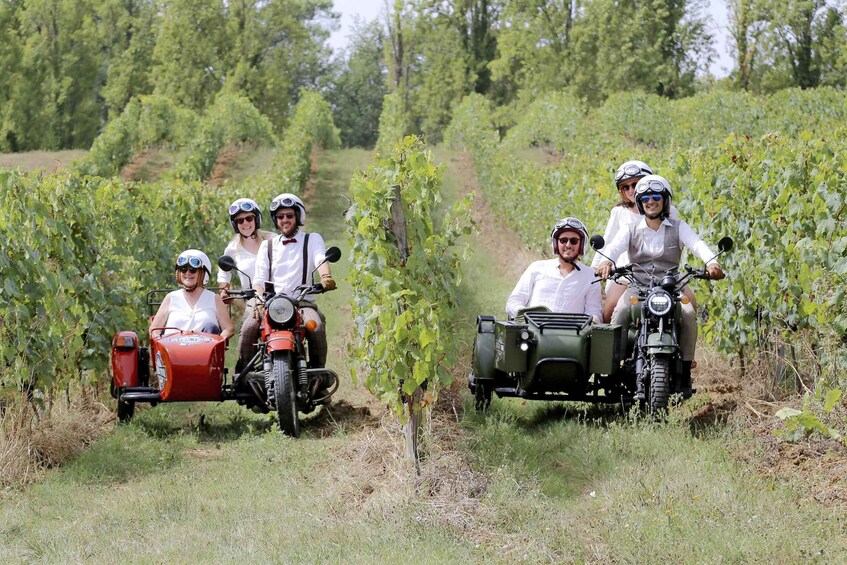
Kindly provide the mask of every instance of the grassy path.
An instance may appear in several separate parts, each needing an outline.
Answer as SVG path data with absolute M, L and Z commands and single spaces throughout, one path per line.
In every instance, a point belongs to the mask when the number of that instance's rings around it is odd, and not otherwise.
M 464 395 L 445 394 L 431 426 L 421 478 L 413 478 L 400 458 L 401 434 L 368 392 L 350 382 L 344 361 L 351 297 L 344 283 L 345 259 L 333 267 L 340 289 L 320 298 L 330 329 L 330 363 L 344 379 L 336 403 L 305 422 L 304 437 L 295 441 L 280 435 L 269 417 L 252 414 L 233 404 L 166 406 L 141 411 L 131 425 L 119 426 L 76 460 L 33 487 L 0 500 L 0 562 L 242 561 L 304 562 L 331 561 L 404 563 L 443 562 L 744 562 L 844 561 L 844 513 L 806 501 L 797 487 L 759 478 L 733 458 L 734 432 L 714 429 L 694 436 L 683 423 L 654 424 L 576 405 L 529 403 L 496 399 L 488 417 L 462 411 Z M 468 238 L 473 252 L 467 263 L 459 295 L 466 319 L 455 331 L 467 337 L 462 350 L 469 353 L 476 313 L 500 314 L 506 297 L 529 257 L 504 221 L 491 215 L 481 201 L 476 206 L 481 235 Z M 344 198 L 353 169 L 367 165 L 368 153 L 352 150 L 322 153 L 313 189 L 307 195 L 309 227 L 349 254 L 343 235 Z M 446 204 L 474 187 L 467 161 L 440 151 L 436 157 L 446 162 Z M 467 373 L 467 353 L 454 371 L 459 378 Z

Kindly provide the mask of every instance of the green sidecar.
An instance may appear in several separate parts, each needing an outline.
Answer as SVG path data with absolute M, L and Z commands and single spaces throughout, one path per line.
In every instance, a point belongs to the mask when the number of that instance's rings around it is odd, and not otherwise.
M 473 358 L 473 368 L 468 380 L 470 390 L 474 394 L 476 410 L 483 410 L 488 407 L 495 392 L 500 397 L 516 397 L 535 400 L 580 401 L 614 403 L 632 401 L 636 389 L 634 375 L 629 371 L 625 371 L 622 362 L 626 354 L 626 339 L 620 325 L 591 323 L 591 317 L 583 314 L 554 313 L 544 308 L 526 310 L 513 321 L 496 320 L 494 316 L 478 316 Z

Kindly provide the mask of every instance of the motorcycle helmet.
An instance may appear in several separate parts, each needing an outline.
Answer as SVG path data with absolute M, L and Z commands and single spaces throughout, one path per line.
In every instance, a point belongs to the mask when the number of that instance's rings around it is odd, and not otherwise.
M 641 215 L 646 215 L 644 209 L 641 197 L 652 194 L 659 194 L 664 197 L 663 208 L 660 214 L 662 218 L 668 217 L 671 206 L 672 195 L 669 183 L 664 177 L 650 174 L 644 177 L 638 181 L 635 190 L 635 198 L 637 209 Z
M 617 170 L 614 177 L 615 185 L 617 187 L 621 181 L 627 180 L 633 178 L 639 178 L 648 175 L 652 175 L 653 173 L 652 169 L 644 162 L 636 160 L 630 160 L 623 163 Z
M 261 220 L 262 216 L 261 211 L 258 205 L 254 200 L 246 198 L 239 198 L 232 203 L 229 208 L 229 216 L 231 224 L 235 233 L 238 234 L 239 232 L 235 219 L 236 215 L 241 212 L 250 212 L 254 214 L 255 220 L 255 228 L 258 232 L 261 226 Z
M 298 226 L 303 226 L 306 218 L 306 212 L 305 207 L 300 198 L 293 194 L 288 193 L 284 193 L 276 196 L 272 201 L 270 205 L 270 210 L 271 218 L 276 226 L 276 211 L 283 208 L 291 208 L 295 211 Z
M 585 255 L 587 248 L 587 242 L 589 238 L 587 230 L 583 222 L 575 218 L 567 217 L 558 221 L 553 228 L 551 232 L 551 238 L 553 254 L 558 256 L 557 240 L 558 236 L 562 231 L 569 230 L 576 231 L 580 234 L 581 240 L 579 255 Z
M 182 267 L 190 267 L 199 269 L 201 268 L 205 271 L 203 283 L 204 288 L 209 283 L 211 272 L 211 262 L 206 254 L 196 249 L 189 249 L 182 252 L 178 257 L 175 264 L 175 269 L 179 269 Z

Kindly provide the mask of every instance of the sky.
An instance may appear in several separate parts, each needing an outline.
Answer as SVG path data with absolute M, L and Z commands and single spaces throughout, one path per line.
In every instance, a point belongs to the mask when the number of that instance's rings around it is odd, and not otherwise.
M 341 14 L 341 27 L 331 35 L 329 43 L 332 48 L 337 50 L 346 46 L 355 17 L 359 16 L 365 21 L 370 21 L 380 16 L 385 7 L 385 0 L 334 0 L 334 11 Z M 718 78 L 728 75 L 734 63 L 727 46 L 728 38 L 728 26 L 725 0 L 709 0 L 708 12 L 712 18 L 712 33 L 715 38 L 716 59 L 710 67 L 711 74 Z

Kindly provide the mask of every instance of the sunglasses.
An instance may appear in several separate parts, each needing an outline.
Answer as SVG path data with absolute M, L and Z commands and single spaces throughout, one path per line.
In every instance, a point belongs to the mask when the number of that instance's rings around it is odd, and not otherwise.
M 252 212 L 258 209 L 252 202 L 246 201 L 239 204 L 234 204 L 230 206 L 229 211 L 230 215 L 233 215 L 240 211 L 247 212 Z
M 650 194 L 646 194 L 639 197 L 639 200 L 643 203 L 645 203 L 651 200 L 651 198 L 654 202 L 658 202 L 663 199 L 661 198 L 664 197 L 660 194 L 652 193 Z
M 181 266 L 177 268 L 178 272 L 185 274 L 185 273 L 189 273 L 193 274 L 198 272 L 201 269 L 194 267 L 185 266 Z
M 255 220 L 255 216 L 247 216 L 243 217 L 234 219 L 235 223 L 239 225 L 241 225 L 245 223 L 246 222 L 254 222 Z
M 618 169 L 615 175 L 615 181 L 617 182 L 625 177 L 640 176 L 645 176 L 653 173 L 650 169 L 646 169 L 634 164 L 628 164 L 630 165 L 623 166 Z
M 627 192 L 634 190 L 637 184 L 637 181 L 636 181 L 629 184 L 626 184 L 622 183 L 618 186 L 619 190 Z
M 295 213 L 280 213 L 275 216 L 277 220 L 282 219 L 293 219 L 297 216 L 296 215 Z
M 569 243 L 574 246 L 579 244 L 581 242 L 581 238 L 577 237 L 560 237 L 562 238 L 558 238 L 558 242 L 563 245 Z

